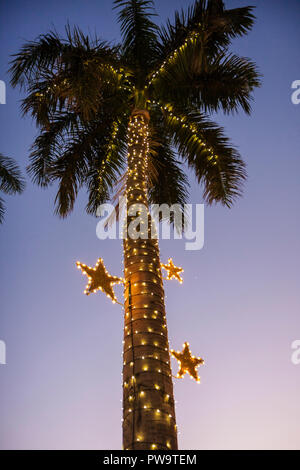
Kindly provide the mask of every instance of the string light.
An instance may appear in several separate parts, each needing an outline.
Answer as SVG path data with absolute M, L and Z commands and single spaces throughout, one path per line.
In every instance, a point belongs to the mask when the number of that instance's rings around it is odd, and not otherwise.
M 161 267 L 167 271 L 168 272 L 167 276 L 167 280 L 176 279 L 181 283 L 183 282 L 183 280 L 179 274 L 180 273 L 184 271 L 183 268 L 177 267 L 174 264 L 172 258 L 169 258 L 168 260 L 168 264 L 162 264 L 161 262 Z
M 114 150 L 117 150 L 117 146 L 115 144 L 115 140 L 118 133 L 119 129 L 118 121 L 114 121 L 112 125 L 112 131 L 110 140 L 107 146 L 107 154 L 106 159 L 102 161 L 100 169 L 98 171 L 99 184 L 98 188 L 98 192 L 101 192 L 103 184 L 103 176 L 106 170 L 107 166 L 107 165 L 110 161 Z M 112 66 L 111 69 L 113 69 Z
M 112 301 L 113 303 L 118 302 L 112 287 L 115 284 L 119 284 L 124 282 L 123 279 L 115 276 L 111 276 L 106 269 L 103 262 L 103 258 L 99 258 L 94 268 L 88 266 L 78 261 L 77 262 L 77 268 L 81 270 L 84 275 L 87 275 L 88 279 L 88 283 L 85 289 L 84 293 L 87 295 L 94 293 L 100 290 L 106 294 Z
M 189 43 L 193 43 L 195 44 L 196 39 L 200 37 L 200 33 L 195 31 L 193 31 L 178 48 L 176 48 L 162 64 L 159 69 L 152 74 L 149 81 L 149 85 L 151 85 L 162 73 L 165 69 L 167 65 L 174 64 L 175 61 L 179 54 L 183 52 L 185 50 Z M 200 26 L 200 24 L 197 25 Z
M 205 150 L 207 154 L 207 159 L 211 164 L 213 166 L 217 165 L 219 160 L 219 156 L 214 152 L 213 148 L 209 145 L 200 137 L 199 133 L 200 133 L 196 123 L 188 121 L 186 116 L 174 111 L 173 105 L 163 103 L 153 100 L 152 103 L 160 108 L 164 114 L 169 125 L 177 126 L 178 130 L 186 129 L 189 133 L 189 138 L 191 139 L 201 147 L 201 150 Z
M 179 370 L 176 377 L 181 379 L 187 372 L 191 378 L 195 379 L 200 384 L 200 379 L 198 375 L 197 369 L 199 366 L 204 364 L 204 360 L 200 357 L 192 356 L 189 346 L 188 342 L 183 343 L 183 348 L 182 352 L 171 350 L 171 354 L 176 358 L 179 363 Z
M 149 428 L 138 425 L 137 417 L 146 414 L 160 427 L 165 427 L 166 435 L 175 447 L 176 437 L 174 403 L 172 396 L 172 376 L 170 367 L 165 314 L 163 287 L 159 257 L 158 241 L 153 239 L 150 213 L 148 207 L 148 195 L 147 190 L 149 142 L 149 130 L 147 112 L 137 111 L 137 115 L 132 115 L 128 127 L 128 167 L 126 175 L 126 192 L 128 204 L 124 222 L 126 229 L 126 236 L 124 242 L 124 269 L 126 277 L 125 294 L 125 331 L 124 336 L 125 342 L 123 351 L 124 379 L 130 385 L 124 388 L 123 407 L 123 420 L 128 420 L 125 444 L 126 448 L 139 448 L 138 443 L 142 444 L 143 448 L 162 449 L 169 449 L 166 440 L 158 443 Z M 136 206 L 135 216 L 131 215 L 130 206 L 134 203 L 145 204 L 148 219 L 142 220 L 140 206 Z M 134 240 L 130 237 L 129 230 L 138 215 L 140 224 L 133 225 L 138 232 L 139 238 Z M 149 379 L 153 380 L 153 376 L 157 377 L 149 388 Z M 132 382 L 129 377 L 132 373 L 135 378 Z M 129 406 L 132 412 L 128 411 Z

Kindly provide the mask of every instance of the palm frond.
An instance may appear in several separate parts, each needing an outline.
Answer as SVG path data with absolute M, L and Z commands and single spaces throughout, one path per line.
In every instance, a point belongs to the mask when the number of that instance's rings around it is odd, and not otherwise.
M 188 180 L 183 169 L 183 164 L 178 159 L 171 145 L 171 142 L 165 133 L 155 134 L 151 138 L 155 137 L 155 143 L 152 139 L 150 148 L 149 169 L 148 192 L 149 203 L 155 208 L 152 213 L 154 217 L 163 222 L 166 216 L 168 222 L 174 225 L 174 227 L 180 234 L 183 229 L 183 220 L 185 209 L 183 205 L 187 203 L 189 194 L 189 185 Z M 164 214 L 163 207 L 168 208 Z
M 59 58 L 67 46 L 62 42 L 57 33 L 53 31 L 44 35 L 40 35 L 36 40 L 25 43 L 20 50 L 20 52 L 11 56 L 13 57 L 9 71 L 11 75 L 11 83 L 13 87 L 18 85 L 25 86 L 30 81 L 38 78 L 42 69 L 53 69 Z
M 255 17 L 253 13 L 255 9 L 252 5 L 247 7 L 242 7 L 223 11 L 223 18 L 224 16 L 223 25 L 223 34 L 226 35 L 232 39 L 234 38 L 243 36 L 248 34 L 249 30 L 250 32 L 255 22 Z
M 162 119 L 155 119 L 153 115 L 150 127 L 150 147 L 148 167 L 148 190 L 149 200 L 151 204 L 167 204 L 171 206 L 175 204 L 182 207 L 187 202 L 189 193 L 189 186 L 187 178 L 182 167 L 182 162 L 179 161 L 172 147 L 172 142 L 164 127 L 164 123 Z
M 88 191 L 89 198 L 86 210 L 88 214 L 96 215 L 100 205 L 109 201 L 114 195 L 119 184 L 121 174 L 124 169 L 126 161 L 127 139 L 127 124 L 126 119 L 121 120 L 119 118 L 112 122 L 109 137 L 101 150 L 90 163 L 89 171 L 86 178 L 86 184 Z
M 85 175 L 88 170 L 88 154 L 90 151 L 90 146 L 89 139 L 92 136 L 84 128 L 84 132 L 80 132 L 75 136 L 72 137 L 69 142 L 65 144 L 64 152 L 56 160 L 52 162 L 50 171 L 49 172 L 49 178 L 53 181 L 57 180 L 59 184 L 55 202 L 56 206 L 55 211 L 56 214 L 63 218 L 67 216 L 73 209 L 76 197 L 79 189 L 83 183 Z
M 10 195 L 20 193 L 24 190 L 25 186 L 25 182 L 17 165 L 13 159 L 7 157 L 0 153 L 0 191 L 6 194 Z M 3 223 L 5 210 L 4 200 L 0 197 L 0 224 Z
M 168 62 L 160 72 L 158 77 L 154 77 L 152 81 L 153 92 L 157 96 L 164 97 L 165 101 L 175 102 L 182 106 L 191 104 L 206 112 L 216 112 L 221 110 L 226 113 L 237 112 L 240 108 L 249 115 L 251 111 L 252 91 L 260 85 L 259 73 L 255 64 L 247 58 L 225 53 L 206 61 L 205 65 L 198 60 L 197 43 L 196 38 L 189 46 L 181 48 L 173 61 Z
M 128 116 L 124 114 L 123 119 L 118 118 L 118 108 L 115 115 L 108 113 L 114 110 L 109 99 L 105 107 L 92 122 L 81 121 L 76 113 L 57 114 L 48 129 L 44 129 L 36 139 L 31 149 L 30 158 L 31 162 L 27 169 L 33 181 L 44 188 L 55 181 L 59 181 L 59 187 L 56 199 L 56 211 L 61 217 L 65 217 L 72 210 L 79 188 L 83 185 L 87 186 L 89 193 L 89 203 L 86 210 L 90 213 L 95 213 L 98 205 L 106 200 L 108 196 L 108 189 L 112 187 L 117 176 L 124 166 L 124 145 L 126 133 Z M 118 128 L 116 132 L 115 124 Z
M 119 9 L 118 20 L 121 26 L 121 32 L 123 40 L 122 49 L 122 56 L 125 61 L 135 72 L 136 83 L 140 85 L 151 69 L 154 63 L 157 62 L 159 51 L 159 46 L 157 37 L 158 27 L 151 19 L 155 16 L 154 8 L 154 4 L 152 0 L 114 0 L 114 8 Z
M 231 146 L 229 141 L 225 136 L 223 130 L 205 116 L 196 110 L 191 110 L 188 114 L 184 109 L 179 109 L 169 105 L 160 105 L 164 114 L 166 131 L 172 136 L 173 143 L 181 156 L 193 170 L 197 178 L 198 182 L 204 186 L 204 198 L 209 205 L 215 202 L 220 202 L 226 206 L 230 207 L 236 198 L 241 194 L 242 184 L 246 176 L 245 169 L 245 165 L 236 149 Z
M 27 86 L 28 94 L 22 105 L 23 113 L 31 113 L 38 125 L 47 126 L 52 114 L 59 111 L 75 111 L 81 114 L 82 118 L 88 120 L 96 113 L 103 96 L 116 90 L 122 91 L 126 90 L 132 92 L 130 84 L 130 76 L 119 63 L 119 46 L 111 47 L 107 43 L 96 38 L 92 41 L 76 27 L 72 29 L 67 25 L 66 32 L 67 39 L 61 39 L 56 33 L 40 36 L 37 41 L 25 44 L 20 53 L 15 56 L 10 69 L 12 77 L 11 82 L 14 87 L 18 84 Z
M 2 224 L 4 220 L 5 208 L 5 206 L 3 198 L 0 197 L 0 224 Z
M 172 24 L 169 19 L 166 26 L 160 29 L 161 53 L 162 59 L 159 67 L 155 69 L 149 77 L 149 86 L 158 80 L 164 75 L 168 75 L 173 78 L 171 85 L 180 77 L 181 84 L 187 84 L 189 75 L 207 73 L 211 63 L 218 61 L 226 55 L 228 47 L 234 37 L 245 34 L 251 29 L 254 19 L 251 7 L 229 10 L 225 10 L 222 0 L 201 0 L 196 2 L 185 11 L 175 12 L 175 19 Z
M 254 89 L 261 86 L 260 76 L 255 63 L 247 58 L 230 54 L 228 55 L 221 55 L 207 66 L 206 70 L 198 75 L 196 70 L 192 80 L 190 80 L 190 94 L 189 99 L 195 105 L 200 107 L 206 112 L 217 112 L 222 109 L 225 113 L 234 112 L 238 112 L 240 108 L 247 114 L 251 114 L 251 101 L 253 100 L 252 93 Z
M 65 29 L 66 33 L 66 38 L 61 38 L 56 31 L 50 31 L 49 33 L 38 36 L 36 40 L 27 42 L 22 47 L 19 53 L 13 55 L 10 64 L 11 83 L 14 87 L 18 85 L 23 86 L 40 79 L 46 70 L 54 73 L 60 71 L 68 66 L 73 68 L 73 72 L 78 67 L 77 71 L 79 72 L 83 62 L 97 59 L 110 64 L 116 64 L 118 60 L 117 52 L 120 46 L 110 47 L 108 43 L 100 40 L 96 37 L 92 40 L 87 36 L 76 26 L 72 28 L 68 24 Z
M 20 171 L 13 159 L 7 157 L 0 153 L 0 190 L 6 194 L 13 194 L 20 193 L 24 190 L 25 182 L 21 175 Z
M 165 27 L 161 27 L 160 32 L 161 48 L 165 57 L 169 56 L 177 49 L 194 33 L 202 33 L 206 43 L 206 53 L 212 55 L 219 53 L 222 49 L 227 48 L 233 38 L 247 34 L 253 26 L 255 18 L 253 14 L 254 7 L 245 7 L 225 10 L 223 0 L 197 0 L 185 10 L 176 11 L 174 21 L 168 20 Z
M 31 152 L 29 156 L 30 163 L 27 167 L 27 171 L 31 177 L 32 181 L 42 187 L 46 187 L 51 183 L 51 179 L 50 175 L 53 162 L 63 153 L 65 141 L 68 135 L 75 135 L 80 129 L 80 120 L 77 114 L 73 113 L 62 112 L 54 115 L 52 120 L 49 124 L 47 128 L 43 128 L 35 140 L 31 147 Z

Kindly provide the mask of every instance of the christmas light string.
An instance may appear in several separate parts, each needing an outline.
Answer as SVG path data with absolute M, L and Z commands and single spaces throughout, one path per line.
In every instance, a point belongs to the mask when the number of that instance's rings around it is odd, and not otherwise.
M 163 113 L 166 117 L 169 124 L 173 124 L 179 126 L 184 129 L 188 129 L 191 134 L 194 141 L 197 142 L 199 146 L 203 148 L 208 154 L 207 159 L 213 166 L 217 165 L 219 160 L 219 156 L 214 152 L 213 148 L 204 141 L 199 135 L 199 130 L 196 124 L 188 122 L 186 115 L 180 115 L 177 110 L 175 113 L 173 106 L 170 104 L 163 103 L 152 99 L 151 103 L 160 108 Z
M 124 279 L 112 276 L 108 273 L 100 257 L 94 269 L 77 261 L 77 266 L 88 278 L 88 284 L 85 290 L 86 295 L 102 290 L 114 303 L 119 303 L 124 308 L 124 347 L 125 341 L 129 341 L 127 348 L 123 347 L 123 371 L 126 375 L 124 382 L 123 411 L 123 420 L 132 419 L 132 442 L 126 448 L 136 448 L 137 443 L 145 445 L 150 445 L 135 427 L 136 423 L 136 412 L 142 412 L 153 413 L 153 418 L 170 424 L 170 438 L 165 443 L 155 442 L 151 444 L 151 448 L 155 449 L 170 448 L 176 431 L 174 401 L 169 399 L 172 391 L 172 380 L 170 384 L 170 393 L 166 393 L 164 382 L 156 383 L 151 387 L 145 387 L 140 391 L 137 379 L 144 374 L 155 373 L 158 377 L 166 377 L 169 381 L 172 377 L 169 351 L 180 362 L 180 369 L 176 377 L 181 379 L 186 372 L 198 381 L 196 369 L 200 363 L 204 362 L 201 358 L 189 357 L 179 352 L 170 351 L 167 330 L 164 301 L 163 280 L 161 272 L 162 267 L 168 274 L 166 279 L 177 279 L 181 284 L 182 280 L 180 274 L 184 270 L 174 265 L 171 257 L 166 265 L 159 262 L 158 239 L 141 239 L 136 240 L 124 239 L 125 266 L 124 271 L 127 276 L 133 276 L 132 280 L 128 279 L 124 293 L 125 305 L 117 301 L 112 286 L 124 282 Z M 139 116 L 132 118 L 129 124 L 129 137 L 128 163 L 135 171 L 127 171 L 127 195 L 129 200 L 135 198 L 147 205 L 147 184 L 140 184 L 140 180 L 145 181 L 146 159 L 135 150 L 134 146 L 140 145 L 148 155 L 148 129 L 144 119 Z M 163 408 L 153 406 L 147 397 L 153 393 L 161 394 L 163 401 Z M 127 213 L 124 220 L 127 229 L 133 217 Z M 148 223 L 148 229 L 142 227 L 140 234 L 149 236 L 150 231 Z M 139 303 L 138 299 L 142 295 L 148 297 L 148 301 Z M 134 276 L 142 272 L 143 278 L 134 280 Z M 144 321 L 148 321 L 146 329 L 140 323 Z M 153 353 L 146 352 L 149 347 L 154 349 Z M 166 406 L 172 410 L 171 414 L 166 410 Z

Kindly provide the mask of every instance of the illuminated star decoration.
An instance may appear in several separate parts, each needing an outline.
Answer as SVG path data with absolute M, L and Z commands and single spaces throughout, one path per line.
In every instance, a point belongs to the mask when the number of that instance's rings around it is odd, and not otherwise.
M 187 373 L 199 383 L 200 383 L 200 377 L 198 376 L 197 367 L 204 364 L 204 360 L 191 355 L 191 352 L 189 347 L 189 343 L 185 342 L 183 345 L 183 349 L 182 352 L 171 350 L 171 354 L 178 360 L 180 368 L 177 374 L 176 378 L 181 378 Z
M 183 268 L 177 267 L 173 264 L 172 258 L 169 258 L 168 260 L 168 264 L 161 264 L 161 267 L 165 269 L 168 273 L 167 278 L 167 280 L 171 280 L 173 278 L 177 279 L 181 284 L 183 281 L 183 280 L 179 274 L 180 273 L 184 271 Z
M 84 293 L 87 295 L 97 292 L 98 290 L 102 290 L 112 301 L 114 303 L 118 301 L 113 290 L 112 285 L 122 283 L 123 279 L 115 276 L 111 276 L 106 269 L 104 265 L 103 260 L 99 258 L 94 268 L 88 266 L 78 261 L 77 263 L 77 268 L 81 270 L 83 274 L 87 275 L 88 279 L 88 283 L 85 289 Z

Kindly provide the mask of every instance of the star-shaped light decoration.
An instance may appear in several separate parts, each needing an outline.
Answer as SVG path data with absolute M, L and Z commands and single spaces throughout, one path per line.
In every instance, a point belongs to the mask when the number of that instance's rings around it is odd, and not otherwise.
M 77 268 L 81 270 L 83 274 L 87 275 L 88 279 L 88 283 L 85 289 L 84 293 L 87 295 L 97 292 L 98 290 L 102 290 L 112 301 L 114 303 L 118 301 L 113 290 L 112 285 L 124 282 L 123 279 L 115 276 L 111 276 L 106 269 L 103 262 L 103 259 L 99 258 L 94 268 L 88 266 L 78 261 L 77 262 Z
M 165 269 L 168 273 L 167 278 L 167 280 L 171 280 L 173 278 L 177 279 L 181 284 L 183 281 L 183 280 L 179 274 L 180 273 L 184 271 L 183 268 L 177 267 L 174 264 L 172 258 L 169 258 L 168 260 L 168 264 L 162 264 L 161 262 L 161 267 Z
M 199 383 L 200 383 L 200 378 L 198 375 L 197 369 L 199 366 L 204 364 L 204 360 L 200 357 L 196 357 L 191 355 L 188 341 L 183 344 L 183 348 L 182 352 L 171 350 L 171 354 L 178 360 L 180 369 L 179 370 L 176 377 L 181 378 L 187 373 Z

